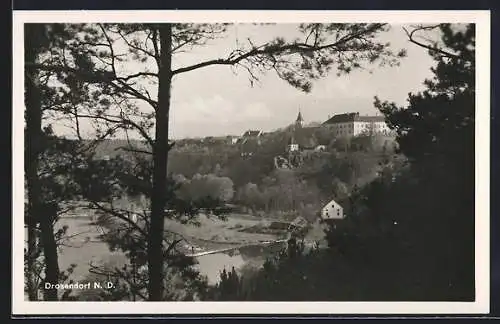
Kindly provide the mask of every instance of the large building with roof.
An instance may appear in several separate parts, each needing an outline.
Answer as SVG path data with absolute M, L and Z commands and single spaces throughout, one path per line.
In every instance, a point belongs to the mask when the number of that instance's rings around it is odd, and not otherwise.
M 390 135 L 391 131 L 387 125 L 383 116 L 361 116 L 358 111 L 355 113 L 346 113 L 334 115 L 322 124 L 322 126 L 330 128 L 335 136 L 340 137 L 350 137 L 365 134 L 369 135 L 374 134 Z

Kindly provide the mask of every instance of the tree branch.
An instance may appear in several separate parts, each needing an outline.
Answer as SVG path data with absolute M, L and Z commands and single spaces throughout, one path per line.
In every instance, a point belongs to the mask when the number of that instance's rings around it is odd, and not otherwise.
M 215 59 L 176 69 L 172 71 L 172 75 L 178 74 L 195 70 L 201 68 L 214 65 L 234 65 L 244 60 L 254 56 L 263 55 L 274 55 L 281 54 L 285 52 L 290 52 L 290 54 L 299 53 L 303 53 L 319 51 L 325 49 L 329 49 L 338 47 L 362 35 L 376 30 L 385 24 L 374 24 L 371 28 L 346 36 L 332 43 L 326 44 L 321 46 L 316 44 L 312 45 L 305 42 L 301 43 L 297 42 L 279 46 L 266 46 L 254 47 L 250 50 L 231 59 L 232 54 L 227 59 Z M 339 48 L 337 49 L 341 51 L 345 49 Z
M 139 46 L 137 46 L 129 42 L 127 38 L 122 33 L 118 31 L 118 33 L 122 39 L 123 39 L 127 46 L 128 46 L 131 48 L 143 53 L 144 54 L 155 59 L 156 59 L 156 57 L 154 53 L 152 53 L 145 49 Z
M 113 116 L 105 117 L 107 116 L 91 115 L 87 115 L 79 114 L 78 116 L 82 118 L 99 119 L 112 123 L 116 124 L 120 124 L 129 125 L 133 127 L 140 132 L 141 135 L 145 138 L 148 143 L 152 146 L 154 145 L 154 141 L 145 130 L 136 123 L 132 121 L 121 116 L 119 117 Z M 113 118 L 117 118 L 118 119 L 113 119 Z
M 107 208 L 98 203 L 94 201 L 89 202 L 98 209 L 104 212 L 112 215 L 124 221 L 130 225 L 142 235 L 145 237 L 149 234 L 145 231 L 134 222 L 130 219 L 122 214 L 113 209 Z
M 182 242 L 183 239 L 178 239 L 176 240 L 175 240 L 171 243 L 170 243 L 165 252 L 165 254 L 169 255 L 167 254 L 174 249 L 177 245 L 178 244 L 181 242 Z
M 115 55 L 112 41 L 111 40 L 102 24 L 98 24 L 108 43 L 108 46 L 110 50 L 111 61 L 110 65 L 113 73 L 113 75 L 117 75 L 116 71 L 115 60 Z
M 149 155 L 150 155 L 154 154 L 150 151 L 143 150 L 139 149 L 133 148 L 122 146 L 120 148 L 119 146 L 116 150 L 120 149 L 128 152 L 137 153 L 141 153 Z
M 148 72 L 141 72 L 133 74 L 132 74 L 125 77 L 117 77 L 116 79 L 118 80 L 127 81 L 133 78 L 135 78 L 145 76 L 154 77 L 158 77 L 158 73 Z
M 107 84 L 115 88 L 119 92 L 127 93 L 135 97 L 148 103 L 155 108 L 157 107 L 157 102 L 142 94 L 124 81 L 128 77 L 118 77 L 111 72 L 103 71 L 86 71 L 68 67 L 66 66 L 48 65 L 25 62 L 25 69 L 36 69 L 45 71 L 60 72 L 71 73 L 76 75 L 82 77 L 84 81 L 91 83 L 102 83 Z M 119 83 L 117 85 L 114 81 Z
M 464 58 L 459 55 L 449 52 L 443 50 L 443 49 L 422 43 L 418 41 L 414 38 L 414 35 L 417 31 L 433 29 L 438 27 L 440 25 L 435 25 L 437 26 L 425 27 L 419 27 L 414 29 L 410 32 L 409 30 L 404 27 L 402 27 L 408 37 L 409 41 L 414 44 L 426 49 L 443 55 L 446 57 L 454 59 L 460 59 L 464 60 L 468 62 L 472 62 L 469 60 Z

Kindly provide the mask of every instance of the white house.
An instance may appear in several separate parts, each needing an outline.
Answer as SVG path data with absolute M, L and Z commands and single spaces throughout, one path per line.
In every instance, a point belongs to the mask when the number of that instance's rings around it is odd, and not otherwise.
M 290 152 L 294 152 L 299 150 L 299 145 L 296 143 L 290 143 L 289 145 L 288 143 L 287 150 Z
M 335 201 L 333 199 L 329 202 L 322 208 L 321 213 L 321 218 L 324 220 L 338 219 L 342 219 L 344 218 L 343 207 Z
M 323 123 L 323 126 L 329 127 L 337 137 L 348 137 L 357 136 L 363 134 L 379 134 L 388 135 L 392 132 L 389 128 L 383 116 L 360 116 L 358 112 L 354 113 L 344 113 L 335 115 Z

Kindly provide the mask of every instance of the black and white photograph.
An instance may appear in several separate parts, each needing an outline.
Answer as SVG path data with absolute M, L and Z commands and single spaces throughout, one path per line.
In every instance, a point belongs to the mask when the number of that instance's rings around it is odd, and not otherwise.
M 13 12 L 14 69 L 13 74 L 13 311 L 18 314 L 125 313 L 227 313 L 487 313 L 489 309 L 489 75 L 489 11 L 389 12 L 268 12 L 256 11 L 40 12 Z

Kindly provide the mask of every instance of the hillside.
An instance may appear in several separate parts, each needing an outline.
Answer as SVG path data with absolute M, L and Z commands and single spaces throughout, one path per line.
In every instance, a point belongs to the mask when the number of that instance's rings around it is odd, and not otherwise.
M 229 137 L 177 140 L 169 155 L 168 171 L 182 181 L 185 197 L 200 197 L 204 195 L 220 198 L 243 207 L 245 211 L 254 214 L 274 215 L 281 218 L 291 218 L 298 213 L 312 218 L 324 202 L 332 198 L 343 199 L 355 188 L 363 186 L 374 179 L 383 168 L 400 158 L 395 153 L 394 139 L 386 136 L 361 136 L 350 139 L 333 137 L 326 129 L 318 127 L 309 129 L 303 133 L 307 135 L 302 140 L 309 143 L 309 148 L 302 148 L 293 154 L 288 154 L 286 149 L 290 139 L 290 128 L 264 134 L 257 138 L 248 138 L 235 143 Z M 120 155 L 132 158 L 133 154 L 122 149 L 128 145 L 126 140 L 108 140 L 99 144 L 96 150 L 96 156 L 100 158 Z M 288 161 L 296 160 L 290 169 L 276 168 L 276 158 Z M 138 141 L 132 141 L 133 146 L 140 150 L 146 150 L 148 146 Z M 324 145 L 324 150 L 314 149 L 318 145 Z
M 231 143 L 231 137 L 209 137 L 197 139 L 184 139 L 176 140 L 174 146 L 169 155 L 169 172 L 176 174 L 182 174 L 186 176 L 191 176 L 197 173 L 204 174 L 216 171 L 220 173 L 222 169 L 226 169 L 224 173 L 229 174 L 233 173 L 230 169 L 239 167 L 246 160 L 259 167 L 262 173 L 268 172 L 275 167 L 273 158 L 281 156 L 288 158 L 287 147 L 290 141 L 291 133 L 289 127 L 277 131 L 266 133 L 257 138 L 240 139 L 238 143 Z M 394 137 L 381 135 L 365 136 L 358 136 L 351 139 L 343 138 L 337 138 L 327 129 L 319 127 L 312 127 L 302 129 L 299 140 L 305 144 L 301 145 L 298 154 L 304 162 L 316 159 L 328 159 L 331 154 L 343 157 L 354 155 L 361 152 L 366 153 L 365 159 L 384 154 L 392 154 L 395 150 L 395 142 Z M 95 152 L 96 158 L 101 159 L 105 157 L 128 156 L 135 154 L 129 151 L 130 146 L 139 151 L 150 151 L 149 145 L 137 140 L 111 139 L 103 141 L 97 145 Z M 319 152 L 314 149 L 319 146 L 324 146 L 324 151 Z

